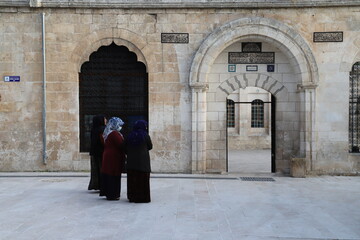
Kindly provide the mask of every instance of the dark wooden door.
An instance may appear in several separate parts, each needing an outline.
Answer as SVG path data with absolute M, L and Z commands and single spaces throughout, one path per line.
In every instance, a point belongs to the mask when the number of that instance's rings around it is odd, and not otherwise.
M 276 99 L 272 94 L 271 97 L 271 172 L 276 172 Z
M 92 117 L 99 114 L 103 114 L 109 118 L 115 116 L 121 118 L 125 123 L 122 131 L 125 136 L 131 128 L 136 120 L 148 120 L 148 76 L 145 64 L 138 61 L 135 53 L 131 52 L 124 46 L 119 46 L 114 43 L 110 45 L 101 47 L 95 52 L 90 55 L 89 61 L 83 63 L 79 77 L 80 130 L 80 152 L 88 152 L 90 144 L 90 134 Z

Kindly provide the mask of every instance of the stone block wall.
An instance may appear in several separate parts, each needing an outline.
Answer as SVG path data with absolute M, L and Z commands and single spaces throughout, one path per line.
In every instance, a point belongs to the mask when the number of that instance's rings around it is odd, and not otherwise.
M 277 79 L 282 85 L 263 85 L 280 95 L 282 86 L 288 91 L 278 104 L 278 165 L 285 173 L 289 168 L 289 162 L 292 157 L 302 157 L 306 159 L 310 171 L 325 173 L 354 173 L 359 171 L 358 157 L 348 153 L 348 74 L 353 63 L 360 60 L 359 30 L 356 23 L 360 22 L 359 6 L 342 6 L 326 1 L 331 7 L 313 8 L 292 8 L 291 3 L 285 8 L 262 8 L 254 9 L 226 7 L 227 1 L 223 1 L 224 7 L 217 5 L 200 8 L 181 8 L 180 4 L 173 8 L 159 8 L 152 2 L 149 8 L 121 8 L 120 2 L 102 1 L 103 7 L 93 7 L 83 1 L 75 1 L 70 9 L 69 1 L 23 1 L 0 4 L 0 76 L 21 76 L 20 82 L 0 82 L 0 171 L 59 171 L 88 170 L 90 165 L 87 153 L 79 153 L 79 108 L 78 75 L 81 64 L 88 60 L 91 53 L 113 41 L 119 45 L 124 45 L 137 54 L 138 58 L 147 66 L 149 77 L 149 113 L 150 133 L 155 144 L 151 154 L 154 172 L 188 172 L 224 171 L 225 161 L 224 127 L 219 121 L 225 117 L 225 109 L 217 92 L 223 82 L 236 80 L 226 70 L 226 50 L 245 40 L 237 36 L 236 24 L 240 21 L 247 22 L 244 32 L 259 37 L 255 40 L 264 42 L 277 53 L 277 72 L 271 75 L 272 79 Z M 47 164 L 43 165 L 42 152 L 42 72 L 41 13 L 45 13 L 46 64 Z M 313 43 L 313 32 L 344 31 L 344 41 L 335 43 Z M 189 33 L 189 44 L 161 44 L 161 33 Z M 225 36 L 218 36 L 221 41 L 213 40 L 214 45 L 206 46 L 217 32 L 225 32 L 232 25 L 235 31 Z M 248 76 L 249 81 L 255 86 L 257 76 Z M 192 82 L 192 75 L 197 75 L 200 82 Z M 264 22 L 272 23 L 272 30 L 264 26 Z

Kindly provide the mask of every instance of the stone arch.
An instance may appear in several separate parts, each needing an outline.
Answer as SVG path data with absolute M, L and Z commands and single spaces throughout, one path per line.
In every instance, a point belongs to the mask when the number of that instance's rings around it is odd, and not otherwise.
M 348 115 L 349 121 L 348 134 L 349 138 L 348 142 L 349 148 L 350 153 L 355 153 L 357 146 L 354 142 L 354 132 L 356 131 L 352 126 L 356 125 L 356 118 L 353 117 L 353 113 L 352 109 L 354 108 L 354 104 L 352 100 L 352 96 L 357 95 L 352 92 L 357 90 L 355 89 L 353 83 L 356 82 L 353 77 L 351 79 L 353 68 L 360 60 L 360 38 L 356 34 L 352 35 L 348 35 L 349 40 L 344 49 L 344 52 L 341 60 L 340 67 L 339 71 L 344 73 L 347 78 L 349 84 L 348 89 L 347 96 L 349 100 L 349 117 Z
M 137 55 L 139 61 L 143 62 L 147 67 L 149 69 L 154 69 L 156 62 L 154 57 L 147 43 L 140 35 L 130 31 L 123 29 L 108 28 L 110 29 L 102 29 L 94 32 L 90 34 L 77 44 L 73 51 L 71 55 L 71 59 L 75 69 L 79 72 L 80 67 L 83 62 L 87 61 L 92 52 L 96 51 L 100 47 L 104 45 L 109 45 L 113 42 L 118 45 L 123 45 L 133 52 Z
M 88 61 L 91 54 L 96 51 L 102 46 L 110 45 L 113 42 L 118 45 L 122 45 L 126 47 L 137 55 L 139 61 L 144 63 L 147 69 L 149 83 L 154 78 L 153 76 L 158 68 L 154 53 L 154 46 L 150 46 L 142 35 L 125 29 L 111 28 L 97 30 L 83 37 L 74 47 L 69 58 L 69 71 L 68 76 L 74 83 L 79 81 L 79 74 L 81 66 L 84 62 Z M 72 111 L 79 113 L 79 101 L 78 95 L 73 95 L 77 98 L 73 98 L 75 109 Z M 80 138 L 77 138 L 76 146 L 80 146 Z M 87 159 L 88 154 L 85 154 L 79 158 Z M 76 116 L 76 121 L 81 121 L 78 113 Z M 80 131 L 77 127 L 77 136 Z M 149 87 L 149 95 L 152 94 Z
M 279 47 L 289 58 L 303 84 L 317 84 L 318 80 L 318 69 L 315 59 L 309 46 L 305 40 L 296 31 L 284 24 L 276 20 L 257 17 L 236 20 L 220 27 L 207 37 L 201 45 L 194 58 L 192 63 L 189 81 L 191 85 L 202 82 L 207 82 L 207 75 L 215 59 L 226 47 L 239 40 L 251 38 L 262 39 Z
M 221 83 L 218 87 L 216 93 L 216 99 L 221 101 L 225 99 L 229 95 L 236 90 L 240 89 L 240 88 L 244 89 L 247 87 L 258 87 L 263 89 L 274 95 L 277 98 L 283 101 L 288 100 L 288 92 L 285 86 L 281 83 L 269 75 L 260 73 L 253 73 L 249 74 L 240 74 L 232 77 Z
M 287 127 L 287 121 L 283 116 L 283 109 L 289 108 L 289 91 L 285 85 L 270 75 L 262 73 L 241 73 L 224 80 L 216 89 L 215 96 L 215 102 L 208 102 L 207 105 L 212 112 L 219 106 L 226 106 L 228 96 L 235 91 L 249 87 L 257 87 L 262 89 L 275 96 L 275 105 L 281 110 L 277 111 L 277 115 L 279 115 L 276 120 L 279 126 L 282 126 L 278 132 L 282 132 L 280 134 L 276 134 L 276 142 L 280 145 L 286 144 L 282 136 L 286 135 L 290 135 L 295 133 L 299 135 L 299 129 L 295 130 Z M 225 107 L 222 110 L 218 108 L 218 123 L 217 130 L 221 132 L 220 137 L 217 141 L 220 142 L 226 142 L 226 114 Z M 216 163 L 216 165 L 224 167 L 227 149 L 218 152 L 220 158 L 222 158 L 221 163 Z M 281 169 L 283 172 L 286 165 L 282 159 L 277 158 L 275 161 L 278 166 L 277 169 Z M 209 159 L 206 159 L 207 162 L 219 161 L 210 155 Z M 301 152 L 300 145 L 298 142 L 294 151 Z M 210 144 L 211 149 L 213 139 L 210 139 L 205 142 Z M 206 134 L 212 135 L 211 131 L 213 132 L 210 126 L 210 129 Z M 293 121 L 296 122 L 301 122 L 298 118 Z M 213 124 L 209 119 L 207 123 Z M 293 101 L 290 105 L 295 103 Z M 206 164 L 209 165 L 214 165 L 214 164 Z M 297 111 L 296 115 L 299 115 Z M 208 169 L 204 170 L 208 172 Z
M 208 89 L 208 78 L 211 68 L 217 57 L 221 52 L 233 43 L 246 40 L 257 40 L 264 41 L 276 47 L 286 55 L 290 64 L 293 68 L 294 75 L 298 84 L 299 100 L 298 112 L 296 113 L 300 127 L 297 133 L 300 139 L 298 146 L 301 157 L 305 157 L 307 160 L 312 161 L 314 136 L 312 132 L 315 120 L 313 114 L 315 107 L 314 97 L 315 93 L 314 88 L 316 88 L 318 81 L 318 69 L 315 59 L 309 46 L 302 36 L 293 29 L 277 20 L 255 17 L 253 18 L 239 19 L 228 23 L 218 28 L 206 38 L 197 51 L 192 62 L 189 80 L 189 84 L 192 89 L 192 172 L 205 172 L 207 168 L 207 143 L 207 100 L 206 93 Z M 244 86 L 259 86 L 279 97 L 284 104 L 289 101 L 286 89 L 282 84 L 269 76 L 265 74 L 244 74 L 240 76 L 235 76 L 222 83 L 217 90 L 216 100 L 220 101 L 218 106 L 221 106 L 224 96 L 234 88 Z M 290 159 L 282 160 L 289 166 Z
M 340 65 L 340 72 L 350 72 L 353 66 L 356 62 L 360 62 L 360 39 L 358 36 L 354 36 L 349 42 L 344 49 L 345 49 Z

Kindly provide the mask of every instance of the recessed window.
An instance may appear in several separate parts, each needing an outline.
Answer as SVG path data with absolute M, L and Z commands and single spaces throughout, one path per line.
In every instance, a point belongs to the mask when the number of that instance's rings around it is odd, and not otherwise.
M 251 102 L 251 127 L 254 128 L 263 128 L 264 126 L 264 102 L 261 100 L 257 99 Z
M 349 151 L 355 153 L 359 153 L 360 143 L 360 92 L 359 94 L 360 86 L 360 62 L 358 62 L 353 65 L 352 70 L 350 73 L 350 77 L 349 102 Z
M 230 128 L 235 128 L 235 104 L 233 100 L 228 99 L 227 102 L 227 127 Z

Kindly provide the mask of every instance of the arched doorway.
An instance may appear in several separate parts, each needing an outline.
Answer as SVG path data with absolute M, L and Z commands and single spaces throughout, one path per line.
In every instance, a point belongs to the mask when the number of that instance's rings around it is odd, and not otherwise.
M 226 144 L 226 172 L 267 173 L 273 173 L 277 171 L 277 164 L 279 161 L 279 145 L 283 146 L 287 144 L 297 145 L 299 128 L 294 128 L 286 133 L 282 130 L 287 124 L 288 120 L 283 118 L 284 113 L 283 109 L 290 109 L 292 104 L 287 101 L 289 94 L 288 89 L 280 82 L 267 74 L 261 73 L 246 74 L 238 74 L 224 81 L 217 87 L 216 93 L 216 99 L 223 104 L 228 106 L 224 115 L 223 125 L 226 126 L 226 138 L 224 139 Z M 241 170 L 232 169 L 229 165 L 229 150 L 237 149 L 246 151 L 242 152 L 243 156 L 252 159 L 237 159 L 238 163 L 243 164 L 250 164 L 257 156 L 259 152 L 251 151 L 266 148 L 268 151 L 265 156 L 258 156 L 267 158 L 259 160 L 266 163 L 267 167 L 260 170 L 252 168 L 248 166 L 241 165 L 235 166 Z M 229 103 L 231 98 L 234 111 L 236 111 L 236 104 L 238 112 L 233 114 L 233 118 L 241 128 L 236 128 L 234 136 L 229 136 L 229 118 L 231 117 Z M 291 134 L 295 139 L 287 139 L 288 143 L 284 142 L 284 134 Z M 230 146 L 229 138 L 233 137 L 239 146 Z M 292 112 L 294 119 L 290 121 L 296 122 L 299 113 Z M 210 109 L 214 108 L 214 103 L 208 103 Z M 218 115 L 221 116 L 221 111 L 218 111 Z
M 227 96 L 226 121 L 226 171 L 232 173 L 268 173 L 276 171 L 276 163 L 275 159 L 276 151 L 276 100 L 275 96 L 261 88 L 255 87 L 245 87 L 247 88 L 237 90 Z
M 146 67 L 144 63 L 138 61 L 136 54 L 124 46 L 117 46 L 114 42 L 107 46 L 102 46 L 95 52 L 90 55 L 89 61 L 82 64 L 79 76 L 79 88 L 80 132 L 80 152 L 85 152 L 89 151 L 89 142 L 92 116 L 99 114 L 103 114 L 107 117 L 117 116 L 124 120 L 125 124 L 123 131 L 124 135 L 131 128 L 135 121 L 141 119 L 148 120 L 148 76 Z
M 254 17 L 235 20 L 218 28 L 204 40 L 193 59 L 189 80 L 189 84 L 192 89 L 192 150 L 193 172 L 226 172 L 226 149 L 225 142 L 226 120 L 226 99 L 229 94 L 236 89 L 251 86 L 260 87 L 268 91 L 276 97 L 277 126 L 281 127 L 276 133 L 276 172 L 290 173 L 291 159 L 296 157 L 305 158 L 310 164 L 313 160 L 314 140 L 313 128 L 315 121 L 314 117 L 315 103 L 315 90 L 318 80 L 318 72 L 315 59 L 307 43 L 295 30 L 280 22 L 272 19 Z M 243 52 L 242 47 L 233 48 L 238 43 L 244 42 L 265 43 L 282 55 L 290 75 L 285 74 L 287 70 L 282 72 L 283 76 L 278 76 L 276 72 L 271 71 L 272 66 L 266 66 L 262 61 L 256 62 L 249 62 L 249 66 L 244 66 L 245 64 L 227 61 L 230 57 L 220 55 L 226 52 Z M 261 48 L 254 51 L 269 52 L 266 48 Z M 275 64 L 280 63 L 275 55 Z M 235 68 L 229 64 L 238 64 Z M 260 64 L 257 68 L 254 64 Z M 237 70 L 238 65 L 241 69 Z

